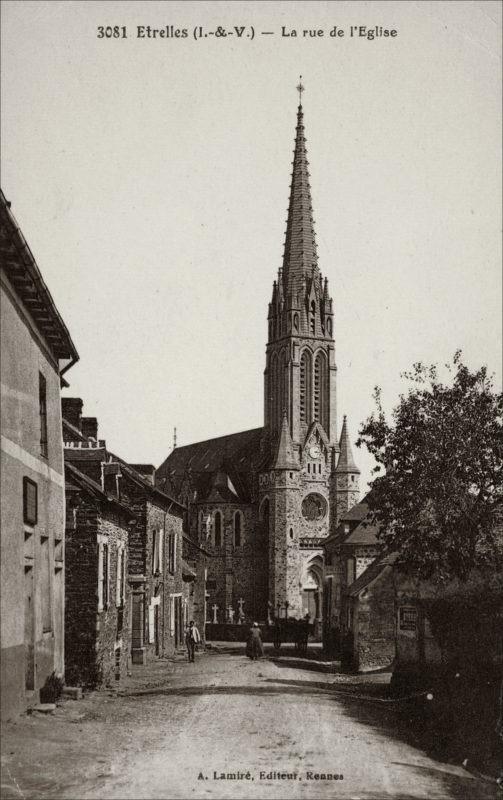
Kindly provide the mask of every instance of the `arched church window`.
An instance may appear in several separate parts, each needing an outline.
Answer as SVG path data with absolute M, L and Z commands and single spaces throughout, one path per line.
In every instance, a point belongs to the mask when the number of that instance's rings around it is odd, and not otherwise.
M 242 544 L 242 533 L 243 525 L 242 514 L 240 511 L 236 511 L 234 517 L 234 546 L 239 548 Z
M 301 422 L 309 423 L 311 420 L 311 357 L 309 351 L 304 351 L 301 356 L 300 367 L 300 416 Z
M 318 421 L 326 428 L 326 359 L 325 354 L 321 352 L 316 356 L 314 370 L 314 419 Z
M 293 326 L 295 331 L 298 331 L 299 329 L 299 315 L 296 313 L 295 312 L 293 319 Z
M 279 406 L 277 420 L 278 427 L 280 428 L 283 417 L 284 410 L 287 404 L 287 398 L 286 383 L 287 379 L 286 362 L 285 352 L 283 350 L 280 356 L 279 363 L 279 373 L 278 377 L 279 387 Z
M 327 321 L 327 332 L 330 337 L 332 334 L 332 322 L 331 318 L 328 318 Z
M 276 353 L 273 353 L 271 361 L 271 365 L 269 383 L 270 418 L 273 426 L 276 424 L 278 413 L 278 388 L 277 384 L 278 378 L 278 362 Z
M 316 309 L 316 305 L 314 299 L 311 303 L 310 310 L 310 329 L 312 334 L 314 335 L 315 333 L 315 325 Z
M 261 507 L 262 533 L 265 539 L 267 540 L 269 536 L 270 518 L 270 505 L 269 500 L 267 497 L 263 502 Z
M 221 547 L 222 543 L 222 517 L 220 511 L 216 511 L 214 517 L 214 543 L 215 547 Z

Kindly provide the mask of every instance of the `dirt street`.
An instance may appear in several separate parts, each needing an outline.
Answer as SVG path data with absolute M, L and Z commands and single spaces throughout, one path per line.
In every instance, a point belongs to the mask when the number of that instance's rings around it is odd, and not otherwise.
M 150 668 L 148 686 L 137 670 L 124 697 L 105 692 L 93 693 L 81 701 L 68 701 L 51 716 L 31 715 L 4 726 L 2 741 L 2 798 L 63 798 L 70 800 L 121 798 L 292 798 L 401 798 L 465 798 L 470 800 L 498 797 L 495 786 L 473 777 L 458 766 L 440 763 L 414 746 L 412 733 L 398 723 L 394 704 L 362 699 L 343 693 L 349 689 L 358 692 L 358 685 L 349 686 L 347 677 L 295 668 L 267 660 L 252 662 L 234 650 L 225 648 L 218 654 L 197 655 L 196 664 L 160 662 Z

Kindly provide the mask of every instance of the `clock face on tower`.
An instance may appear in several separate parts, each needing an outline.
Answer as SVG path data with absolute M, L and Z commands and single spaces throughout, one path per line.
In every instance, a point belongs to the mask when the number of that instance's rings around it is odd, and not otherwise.
M 309 455 L 314 459 L 318 459 L 321 455 L 321 450 L 319 446 L 317 445 L 312 445 L 309 449 Z

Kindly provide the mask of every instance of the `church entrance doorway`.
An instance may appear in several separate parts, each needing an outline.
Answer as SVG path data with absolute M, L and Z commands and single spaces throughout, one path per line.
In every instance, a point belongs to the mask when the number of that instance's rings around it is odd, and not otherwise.
M 304 589 L 302 596 L 302 612 L 304 618 L 308 613 L 311 624 L 319 615 L 319 592 L 315 589 Z
M 308 613 L 310 623 L 313 627 L 315 640 L 318 640 L 321 635 L 322 617 L 322 597 L 323 563 L 321 554 L 316 554 L 307 562 L 305 577 L 302 588 L 302 606 L 304 618 Z

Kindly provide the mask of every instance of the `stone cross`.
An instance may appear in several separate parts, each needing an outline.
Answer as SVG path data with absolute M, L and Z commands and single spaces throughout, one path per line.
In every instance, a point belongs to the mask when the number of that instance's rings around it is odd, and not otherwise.
M 216 624 L 218 623 L 217 614 L 219 607 L 217 604 L 213 604 L 212 608 L 213 612 L 213 623 Z
M 245 618 L 244 611 L 243 612 L 244 599 L 240 598 L 238 602 L 239 607 L 238 616 L 238 624 L 242 624 Z
M 232 624 L 234 623 L 234 618 L 235 612 L 234 610 L 230 605 L 228 609 L 229 623 Z

